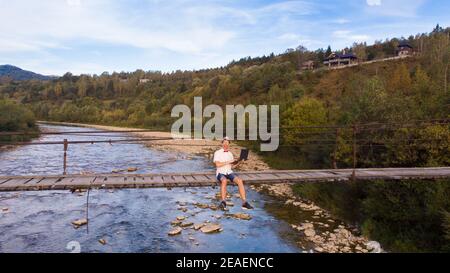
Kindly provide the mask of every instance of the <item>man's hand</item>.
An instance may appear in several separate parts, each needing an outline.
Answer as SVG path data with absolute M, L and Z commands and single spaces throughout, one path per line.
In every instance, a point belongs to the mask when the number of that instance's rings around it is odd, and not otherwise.
M 235 160 L 232 164 L 234 167 L 240 165 L 242 161 L 240 160 Z

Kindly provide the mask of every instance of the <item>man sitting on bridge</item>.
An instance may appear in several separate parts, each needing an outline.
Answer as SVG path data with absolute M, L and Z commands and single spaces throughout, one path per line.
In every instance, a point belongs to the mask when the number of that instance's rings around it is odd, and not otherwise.
M 213 161 L 217 167 L 216 174 L 217 179 L 221 184 L 221 202 L 219 206 L 222 210 L 226 208 L 226 203 L 225 201 L 227 193 L 227 183 L 228 179 L 238 185 L 239 191 L 240 196 L 243 202 L 242 207 L 244 209 L 254 209 L 246 200 L 246 195 L 243 180 L 233 173 L 232 166 L 235 166 L 239 164 L 239 161 L 235 161 L 233 155 L 229 150 L 230 139 L 226 136 L 222 141 L 222 149 L 215 151 Z

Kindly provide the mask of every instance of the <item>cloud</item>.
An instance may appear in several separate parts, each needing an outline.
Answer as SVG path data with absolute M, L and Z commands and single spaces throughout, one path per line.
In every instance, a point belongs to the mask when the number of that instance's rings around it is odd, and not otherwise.
M 301 39 L 301 36 L 297 34 L 293 33 L 285 33 L 281 35 L 277 38 L 283 40 L 295 40 L 293 41 L 297 40 L 297 41 Z
M 258 13 L 269 13 L 269 14 L 274 12 L 289 13 L 293 13 L 302 15 L 306 15 L 310 14 L 314 12 L 316 7 L 312 2 L 300 1 L 283 1 L 285 2 L 280 2 L 272 4 L 267 5 L 257 10 Z
M 356 34 L 351 31 L 347 30 L 336 30 L 338 31 L 334 31 L 332 34 L 333 37 L 339 39 L 349 42 L 368 42 L 371 38 L 371 36 L 364 34 Z
M 333 21 L 334 22 L 340 24 L 346 24 L 352 22 L 349 20 L 344 18 L 340 18 Z
M 375 15 L 379 16 L 404 17 L 416 17 L 420 7 L 427 1 L 425 0 L 399 0 L 391 1 L 371 0 L 367 0 L 366 12 Z
M 367 5 L 372 6 L 380 6 L 381 4 L 381 0 L 366 0 L 367 4 Z
M 197 53 L 207 50 L 224 46 L 233 36 L 233 32 L 216 26 L 207 24 L 200 27 L 196 24 L 198 20 L 176 9 L 171 10 L 174 16 L 169 19 L 169 13 L 160 14 L 157 7 L 148 6 L 140 11 L 132 10 L 133 14 L 124 13 L 123 6 L 108 1 L 94 0 L 83 2 L 79 0 L 68 0 L 64 2 L 56 1 L 27 1 L 19 0 L 3 5 L 0 11 L 0 17 L 9 24 L 0 24 L 0 41 L 10 41 L 1 45 L 0 51 L 34 51 L 49 48 L 45 43 L 39 42 L 51 40 L 55 43 L 69 43 L 73 41 L 94 41 L 122 45 L 126 45 L 144 49 L 161 48 L 177 52 L 188 53 Z M 159 18 L 165 25 L 160 26 L 148 24 L 144 17 Z
M 70 6 L 80 6 L 81 4 L 81 0 L 66 0 L 67 4 Z

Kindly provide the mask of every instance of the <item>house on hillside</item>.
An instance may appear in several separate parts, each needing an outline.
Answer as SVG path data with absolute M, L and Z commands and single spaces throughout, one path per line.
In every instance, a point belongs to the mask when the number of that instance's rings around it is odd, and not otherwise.
M 346 53 L 344 52 L 343 54 L 333 53 L 325 59 L 323 63 L 327 66 L 330 67 L 337 67 L 349 65 L 357 63 L 358 59 L 355 54 L 351 53 Z
M 409 56 L 413 55 L 414 51 L 412 46 L 408 43 L 404 41 L 400 43 L 397 48 L 397 55 L 400 57 Z
M 305 61 L 307 62 L 303 62 L 301 68 L 301 70 L 314 70 L 315 66 L 315 65 L 314 61 Z

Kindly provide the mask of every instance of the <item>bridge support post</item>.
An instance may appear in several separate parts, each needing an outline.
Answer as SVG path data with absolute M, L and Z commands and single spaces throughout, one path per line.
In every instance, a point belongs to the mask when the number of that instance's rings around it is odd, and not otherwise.
M 64 139 L 64 144 L 63 142 L 64 147 L 64 151 L 63 166 L 63 175 L 64 175 L 68 174 L 66 173 L 67 161 L 67 155 L 68 143 L 67 139 Z

